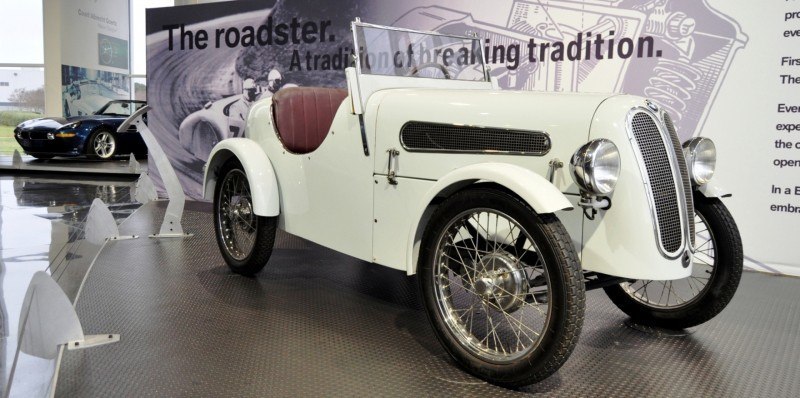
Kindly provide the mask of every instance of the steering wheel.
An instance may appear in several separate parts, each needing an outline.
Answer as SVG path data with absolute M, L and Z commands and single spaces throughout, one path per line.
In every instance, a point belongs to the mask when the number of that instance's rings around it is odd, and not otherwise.
M 416 76 L 421 69 L 430 68 L 438 68 L 443 74 L 446 79 L 452 79 L 450 74 L 446 67 L 438 63 L 433 62 L 424 63 L 419 65 L 413 66 L 407 74 L 407 76 Z

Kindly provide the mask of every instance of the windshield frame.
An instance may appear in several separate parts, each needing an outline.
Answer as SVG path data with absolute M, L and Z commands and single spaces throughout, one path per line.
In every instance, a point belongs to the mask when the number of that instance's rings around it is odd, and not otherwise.
M 477 82 L 490 82 L 490 71 L 486 63 L 485 56 L 483 53 L 483 45 L 480 38 L 477 34 L 473 36 L 463 35 L 457 35 L 432 31 L 427 31 L 381 25 L 374 24 L 363 22 L 357 17 L 351 24 L 351 32 L 353 37 L 354 49 L 360 49 L 362 44 L 366 50 L 366 43 L 359 43 L 357 27 L 379 29 L 425 35 L 437 36 L 457 39 L 474 41 L 477 46 L 481 51 L 480 60 L 479 64 L 482 70 L 483 80 L 473 80 Z M 367 73 L 363 73 L 361 66 L 361 61 L 359 51 L 354 51 L 354 62 L 356 71 L 359 76 L 363 75 L 386 76 L 386 75 Z M 406 76 L 394 76 L 388 75 L 389 77 L 402 78 L 412 78 L 417 79 L 426 77 Z
M 127 117 L 131 115 L 117 114 L 104 114 L 105 110 L 113 103 L 128 103 L 129 107 L 133 106 L 134 110 L 130 113 L 133 114 L 137 110 L 146 105 L 146 101 L 136 100 L 128 100 L 123 99 L 119 100 L 112 100 L 108 102 L 102 107 L 95 112 L 94 115 L 112 116 Z M 140 104 L 142 106 L 136 106 Z

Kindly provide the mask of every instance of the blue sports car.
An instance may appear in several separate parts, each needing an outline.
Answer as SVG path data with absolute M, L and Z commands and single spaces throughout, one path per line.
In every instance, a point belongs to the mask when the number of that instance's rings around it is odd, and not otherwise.
M 47 159 L 57 156 L 71 157 L 84 155 L 96 159 L 110 159 L 117 155 L 133 154 L 142 155 L 147 154 L 147 148 L 135 126 L 131 126 L 129 130 L 123 133 L 117 133 L 117 129 L 133 112 L 146 105 L 145 101 L 125 100 L 112 100 L 92 115 L 64 118 L 42 118 L 25 121 L 17 126 L 14 131 L 15 139 L 27 154 L 40 159 Z

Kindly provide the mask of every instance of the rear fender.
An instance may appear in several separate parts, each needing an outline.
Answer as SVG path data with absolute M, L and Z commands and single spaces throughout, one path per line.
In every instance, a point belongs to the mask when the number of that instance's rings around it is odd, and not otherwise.
M 432 213 L 432 204 L 434 199 L 448 196 L 475 183 L 495 183 L 511 191 L 527 203 L 539 214 L 551 213 L 561 210 L 566 210 L 574 208 L 566 196 L 544 177 L 528 169 L 515 165 L 503 163 L 481 163 L 463 167 L 453 171 L 441 178 L 426 194 L 421 201 L 409 233 L 407 244 L 407 271 L 409 275 L 416 273 L 420 244 L 428 221 Z
M 279 215 L 280 208 L 277 179 L 269 158 L 256 142 L 246 138 L 233 138 L 223 140 L 214 147 L 204 168 L 204 183 L 203 190 L 205 199 L 213 200 L 214 192 L 221 168 L 228 160 L 235 158 L 239 160 L 243 167 L 248 179 L 252 197 L 253 212 L 257 215 L 271 217 Z

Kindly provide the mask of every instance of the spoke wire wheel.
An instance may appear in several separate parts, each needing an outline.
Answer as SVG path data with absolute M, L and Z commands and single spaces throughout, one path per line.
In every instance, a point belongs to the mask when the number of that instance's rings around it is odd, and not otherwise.
M 252 198 L 248 181 L 243 171 L 238 169 L 233 169 L 224 176 L 217 204 L 218 232 L 226 252 L 235 260 L 244 261 L 253 251 L 258 230 L 257 220 L 252 208 Z
M 425 310 L 437 338 L 448 353 L 471 374 L 493 383 L 507 387 L 519 387 L 543 380 L 558 370 L 568 358 L 577 343 L 584 317 L 585 292 L 579 260 L 566 230 L 555 214 L 537 214 L 525 201 L 493 184 L 485 184 L 457 192 L 441 202 L 430 218 L 421 242 L 418 278 Z
M 696 212 L 694 221 L 696 233 L 695 237 L 696 241 L 694 249 L 692 275 L 686 278 L 675 280 L 660 281 L 656 280 L 640 280 L 620 284 L 622 289 L 633 299 L 643 305 L 657 309 L 678 309 L 690 306 L 703 297 L 710 286 L 709 282 L 714 274 L 717 255 L 716 250 L 717 246 L 715 237 L 706 220 L 701 214 Z
M 113 156 L 115 152 L 116 146 L 115 138 L 111 133 L 104 131 L 100 131 L 94 135 L 91 143 L 94 154 L 98 157 L 102 159 L 107 159 Z
M 536 349 L 549 319 L 550 309 L 549 279 L 546 267 L 530 234 L 508 215 L 491 209 L 476 209 L 462 213 L 452 220 L 439 237 L 436 249 L 436 261 L 433 267 L 436 297 L 438 308 L 451 332 L 466 349 L 483 360 L 499 364 L 510 363 Z
M 603 289 L 614 304 L 637 323 L 671 329 L 683 329 L 701 324 L 713 318 L 723 311 L 730 302 L 738 288 L 743 268 L 743 255 L 741 238 L 736 223 L 725 205 L 717 198 L 707 198 L 700 193 L 694 192 L 696 237 L 692 273 L 689 277 L 671 281 L 633 281 L 604 287 Z

